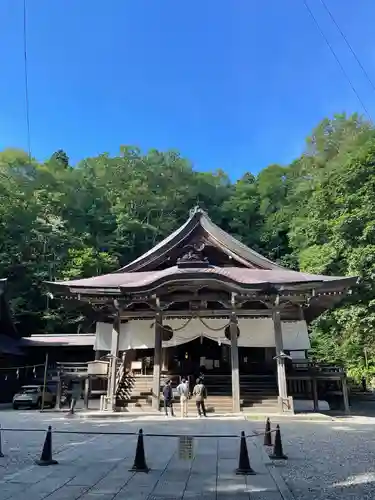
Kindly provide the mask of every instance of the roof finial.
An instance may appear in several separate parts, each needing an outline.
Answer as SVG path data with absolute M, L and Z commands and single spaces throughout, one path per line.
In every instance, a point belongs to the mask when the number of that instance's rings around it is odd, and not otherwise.
M 192 217 L 197 213 L 202 214 L 206 214 L 206 212 L 198 205 L 197 205 L 191 209 L 190 212 L 190 217 Z

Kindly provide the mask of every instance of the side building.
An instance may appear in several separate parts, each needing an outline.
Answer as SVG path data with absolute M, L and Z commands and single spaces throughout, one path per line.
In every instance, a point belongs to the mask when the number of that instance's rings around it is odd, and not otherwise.
M 19 372 L 11 368 L 21 365 L 24 358 L 24 354 L 20 345 L 21 341 L 20 337 L 15 326 L 10 312 L 9 305 L 6 299 L 7 279 L 0 279 L 0 403 L 6 403 L 10 401 L 15 391 L 18 389 L 20 381 Z
M 7 279 L 0 279 L 0 368 L 4 369 L 10 366 L 18 365 L 17 364 L 23 354 L 19 346 L 20 337 L 14 324 L 12 319 L 6 297 Z M 0 376 L 1 378 L 1 371 Z

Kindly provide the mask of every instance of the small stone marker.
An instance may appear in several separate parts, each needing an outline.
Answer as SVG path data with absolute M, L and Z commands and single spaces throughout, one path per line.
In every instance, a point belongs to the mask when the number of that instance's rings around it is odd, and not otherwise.
M 181 460 L 191 460 L 193 459 L 194 449 L 194 444 L 193 437 L 189 436 L 181 436 L 179 439 L 179 448 L 178 446 L 179 458 Z

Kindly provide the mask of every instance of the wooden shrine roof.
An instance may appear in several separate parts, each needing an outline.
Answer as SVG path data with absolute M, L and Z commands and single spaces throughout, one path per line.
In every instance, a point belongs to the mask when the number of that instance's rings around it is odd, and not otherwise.
M 226 254 L 233 260 L 233 266 L 237 263 L 248 268 L 254 268 L 270 270 L 286 269 L 275 263 L 251 249 L 232 236 L 227 233 L 214 223 L 203 210 L 196 208 L 191 212 L 189 219 L 170 235 L 160 242 L 147 252 L 117 271 L 118 273 L 139 271 L 154 270 L 163 263 L 168 262 L 171 267 L 171 256 L 173 260 L 173 252 L 177 249 L 181 249 L 195 239 L 202 240 Z
M 165 239 L 137 259 L 113 273 L 89 278 L 56 282 L 46 282 L 50 289 L 58 294 L 90 301 L 100 297 L 137 296 L 169 292 L 178 290 L 182 292 L 192 288 L 202 288 L 219 289 L 246 295 L 267 295 L 278 294 L 286 296 L 310 294 L 309 319 L 317 316 L 338 302 L 356 282 L 357 277 L 340 277 L 309 274 L 295 271 L 282 267 L 249 248 L 228 234 L 212 222 L 205 212 L 199 209 L 194 209 L 186 223 Z
M 94 277 L 68 281 L 50 282 L 48 284 L 58 290 L 73 293 L 84 293 L 85 289 L 90 294 L 102 294 L 111 293 L 115 294 L 142 293 L 149 292 L 163 285 L 174 284 L 185 284 L 186 280 L 200 282 L 203 287 L 205 282 L 212 282 L 216 281 L 245 292 L 247 290 L 266 291 L 271 287 L 281 290 L 288 289 L 292 290 L 309 288 L 322 289 L 329 291 L 336 291 L 348 288 L 356 283 L 356 278 L 335 277 L 309 274 L 290 270 L 268 270 L 228 267 L 222 268 L 215 266 L 211 266 L 199 268 L 181 268 L 175 266 L 157 271 L 129 272 L 118 272 Z

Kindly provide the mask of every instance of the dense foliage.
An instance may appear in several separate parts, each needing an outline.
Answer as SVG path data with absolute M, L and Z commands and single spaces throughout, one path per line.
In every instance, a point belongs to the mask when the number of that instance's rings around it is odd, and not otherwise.
M 375 130 L 356 115 L 349 117 L 339 115 L 322 121 L 307 141 L 304 154 L 288 166 L 270 165 L 255 175 L 247 173 L 236 182 L 231 182 L 227 174 L 220 170 L 211 173 L 194 171 L 190 163 L 174 151 L 162 152 L 154 150 L 144 153 L 134 147 L 121 147 L 119 156 L 113 157 L 107 154 L 85 159 L 72 169 L 66 152 L 59 150 L 45 163 L 30 160 L 23 151 L 8 149 L 0 153 L 0 277 L 9 277 L 11 306 L 18 329 L 23 335 L 43 331 L 74 331 L 90 327 L 83 312 L 64 309 L 49 296 L 41 285 L 44 280 L 85 277 L 115 269 L 141 254 L 185 221 L 191 208 L 199 203 L 215 222 L 253 248 L 288 267 L 311 272 L 343 275 L 352 274 L 360 276 L 359 286 L 341 307 L 324 315 L 312 327 L 314 354 L 318 359 L 343 364 L 354 373 L 365 371 L 365 351 L 371 369 L 375 345 L 373 341 L 375 322 L 375 289 L 373 279 L 375 267 Z M 248 165 L 250 169 L 257 170 L 259 165 Z

